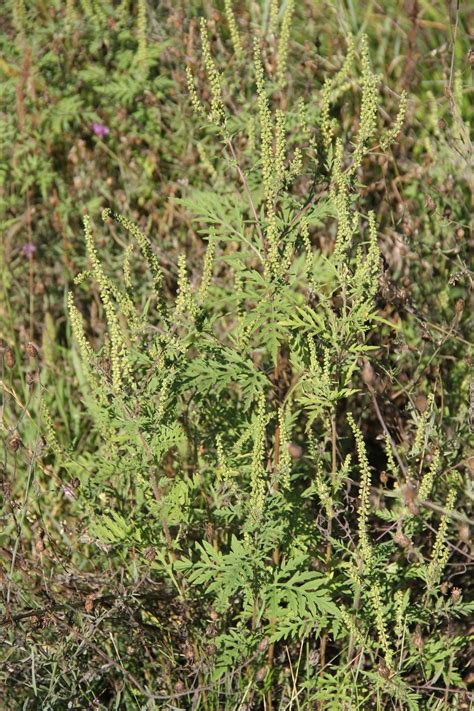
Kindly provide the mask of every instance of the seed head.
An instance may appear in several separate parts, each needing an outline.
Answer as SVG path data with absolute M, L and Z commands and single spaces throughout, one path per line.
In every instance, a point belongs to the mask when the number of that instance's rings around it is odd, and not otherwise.
M 416 516 L 418 515 L 420 511 L 418 506 L 412 501 L 410 501 L 407 506 L 407 507 L 409 511 L 412 515 Z
M 378 671 L 380 675 L 383 679 L 388 680 L 390 677 L 390 670 L 384 660 L 382 660 L 379 666 Z
M 462 592 L 461 588 L 457 587 L 453 587 L 453 588 L 451 592 L 451 599 L 454 604 L 456 604 L 459 600 L 461 596 Z
M 428 195 L 426 201 L 426 206 L 427 210 L 429 213 L 433 213 L 436 209 L 436 205 L 433 199 L 430 195 Z
M 362 379 L 364 383 L 368 386 L 374 385 L 375 377 L 375 372 L 373 367 L 367 359 L 365 359 L 362 371 Z
M 460 318 L 464 310 L 465 304 L 465 300 L 461 298 L 456 301 L 455 308 L 455 312 L 457 317 Z
M 32 371 L 34 372 L 27 372 L 26 375 L 26 382 L 30 387 L 37 383 L 38 383 L 39 380 L 37 371 Z
M 460 525 L 459 530 L 459 539 L 464 543 L 469 544 L 470 542 L 470 529 L 468 524 L 464 523 Z
M 412 642 L 416 649 L 422 650 L 424 646 L 424 641 L 420 631 L 418 627 L 415 632 L 412 636 Z
M 89 594 L 85 599 L 84 604 L 85 611 L 89 614 L 93 611 L 94 605 L 94 596 L 93 594 Z
M 21 445 L 21 441 L 20 437 L 16 434 L 15 434 L 10 438 L 9 442 L 11 449 L 16 453 L 20 447 Z
M 15 354 L 12 348 L 7 348 L 5 352 L 4 358 L 6 366 L 11 369 L 15 366 L 16 360 Z
M 146 549 L 145 553 L 145 557 L 148 561 L 152 562 L 156 557 L 156 553 L 155 549 L 151 546 Z
M 401 529 L 402 528 L 399 528 L 394 536 L 394 542 L 398 545 L 403 548 L 407 548 L 411 543 L 410 539 L 406 536 Z
M 425 412 L 428 406 L 428 400 L 426 396 L 424 394 L 420 393 L 415 399 L 415 404 L 419 412 L 421 413 Z
M 301 458 L 303 454 L 303 450 L 301 446 L 296 444 L 292 442 L 289 442 L 287 446 L 288 451 L 290 455 L 293 459 L 297 459 Z
M 39 355 L 39 350 L 37 346 L 32 342 L 29 342 L 26 347 L 26 351 L 28 356 L 32 359 L 37 359 Z

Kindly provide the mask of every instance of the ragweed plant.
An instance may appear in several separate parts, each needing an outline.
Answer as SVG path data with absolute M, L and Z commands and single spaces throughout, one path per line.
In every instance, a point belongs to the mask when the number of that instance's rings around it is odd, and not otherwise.
M 347 58 L 338 74 L 323 86 L 320 125 L 312 136 L 300 101 L 295 111 L 297 130 L 308 139 L 305 149 L 295 144 L 287 112 L 273 106 L 262 59 L 262 41 L 255 39 L 253 49 L 257 133 L 251 136 L 259 156 L 254 165 L 243 165 L 237 153 L 223 75 L 213 56 L 205 20 L 201 21 L 200 35 L 210 103 L 207 107 L 188 67 L 189 98 L 199 118 L 222 137 L 237 184 L 235 190 L 218 198 L 199 192 L 184 201 L 209 241 L 199 280 L 191 273 L 184 253 L 178 259 L 174 302 L 163 297 L 160 269 L 148 240 L 125 218 L 116 218 L 138 242 L 155 278 L 155 292 L 132 318 L 128 308 L 133 276 L 132 251 L 126 247 L 125 291 L 112 284 L 100 266 L 88 218 L 85 223 L 87 250 L 108 323 L 111 371 L 102 384 L 108 397 L 96 399 L 95 408 L 108 412 L 110 437 L 117 449 L 105 471 L 114 471 L 106 509 L 92 525 L 93 536 L 127 555 L 132 547 L 161 550 L 150 565 L 154 575 L 170 579 L 182 599 L 199 586 L 207 602 L 229 616 L 216 639 L 211 676 L 221 678 L 235 663 L 238 648 L 256 656 L 269 643 L 266 673 L 274 680 L 265 693 L 271 704 L 279 673 L 274 664 L 279 641 L 303 638 L 325 658 L 329 636 L 339 645 L 346 634 L 350 661 L 364 650 L 375 662 L 380 655 L 393 678 L 384 693 L 398 700 L 410 698 L 395 650 L 415 617 L 406 620 L 405 590 L 386 598 L 399 563 L 386 564 L 397 545 L 388 541 L 379 544 L 371 534 L 373 476 L 363 433 L 351 415 L 343 417 L 344 403 L 357 393 L 356 376 L 361 358 L 371 356 L 370 332 L 379 324 L 376 303 L 380 271 L 380 251 L 375 212 L 362 213 L 356 182 L 365 157 L 380 141 L 378 79 L 371 70 L 367 42 L 349 41 Z M 331 102 L 356 86 L 361 93 L 359 127 L 351 147 L 345 144 L 330 114 Z M 315 150 L 324 151 L 328 181 L 319 192 L 317 173 L 309 197 L 298 200 L 294 187 Z M 359 480 L 356 533 L 349 550 L 341 541 L 341 508 L 353 475 Z M 431 587 L 446 564 L 446 517 L 442 520 L 425 577 Z M 418 460 L 426 447 L 432 402 L 419 420 L 410 456 Z M 312 244 L 314 228 L 324 223 L 334 232 L 334 244 L 325 252 Z M 421 477 L 420 497 L 429 496 L 440 460 L 436 453 Z M 359 472 L 357 476 L 349 452 L 341 456 L 342 436 L 348 425 L 354 436 Z M 285 43 L 293 9 L 289 4 L 282 22 L 278 71 L 285 71 Z M 99 358 L 75 326 L 86 371 Z M 229 2 L 226 8 L 236 55 L 242 51 Z M 388 469 L 396 478 L 402 477 L 387 434 Z M 404 97 L 390 134 L 390 141 L 403 128 Z M 93 505 L 97 483 L 85 487 L 89 510 Z M 204 629 L 193 627 L 194 644 L 201 647 Z M 292 449 L 303 451 L 310 440 L 310 455 L 292 459 Z M 347 559 L 337 575 L 332 567 L 337 554 Z M 349 589 L 353 588 L 353 618 L 347 611 Z M 315 677 L 311 683 L 317 695 L 325 677 Z M 149 476 L 132 474 L 138 464 Z M 73 460 L 67 465 L 79 475 Z
M 216 640 L 213 677 L 220 678 L 235 662 L 235 645 L 256 655 L 264 638 L 270 645 L 266 673 L 274 675 L 275 644 L 303 636 L 325 656 L 329 634 L 341 641 L 346 624 L 351 659 L 359 647 L 383 658 L 390 675 L 398 674 L 384 692 L 399 700 L 409 698 L 394 654 L 411 623 L 403 619 L 402 590 L 392 599 L 385 596 L 398 563 L 382 570 L 394 544 L 372 541 L 371 467 L 362 431 L 351 416 L 342 417 L 344 403 L 356 394 L 355 378 L 361 358 L 371 355 L 370 332 L 378 323 L 376 300 L 380 270 L 380 254 L 375 213 L 360 210 L 356 181 L 365 156 L 380 142 L 378 79 L 371 70 L 367 43 L 350 41 L 343 69 L 323 86 L 319 135 L 309 137 L 306 151 L 294 143 L 286 112 L 272 106 L 259 39 L 253 45 L 256 97 L 258 162 L 248 168 L 240 163 L 224 88 L 226 82 L 213 56 L 205 20 L 200 21 L 203 62 L 210 90 L 210 105 L 206 108 L 188 68 L 188 81 L 192 107 L 223 139 L 240 191 L 216 200 L 200 192 L 184 201 L 210 239 L 199 281 L 191 275 L 184 253 L 178 258 L 175 301 L 168 301 L 163 294 L 160 267 L 146 238 L 125 218 L 117 218 L 138 243 L 152 271 L 156 290 L 146 303 L 146 314 L 130 310 L 133 277 L 132 250 L 126 247 L 125 291 L 112 283 L 100 265 L 88 218 L 85 222 L 87 252 L 107 320 L 110 373 L 100 384 L 105 394 L 95 399 L 95 411 L 109 420 L 108 436 L 116 448 L 115 456 L 109 448 L 107 472 L 115 471 L 106 509 L 91 526 L 96 539 L 126 552 L 137 545 L 162 549 L 150 565 L 156 576 L 171 577 L 178 596 L 199 585 L 210 603 L 231 616 Z M 339 537 L 342 494 L 354 471 L 350 454 L 341 459 L 339 449 L 345 418 L 354 436 L 360 483 L 356 540 L 346 563 L 353 571 L 346 578 L 331 571 L 332 557 L 345 550 Z M 345 145 L 330 114 L 330 103 L 357 86 L 361 93 L 359 127 L 352 146 Z M 319 139 L 324 152 L 329 185 L 318 193 L 312 185 L 310 197 L 299 202 L 293 188 Z M 449 512 L 442 520 L 425 575 L 429 590 L 440 576 L 448 558 L 444 541 Z M 419 419 L 410 455 L 424 469 L 420 455 L 426 448 L 432 401 Z M 333 222 L 335 238 L 333 248 L 325 252 L 312 245 L 313 226 Z M 84 339 L 74 307 L 70 307 L 86 372 L 101 358 Z M 421 477 L 420 498 L 426 498 L 432 490 L 440 456 L 436 453 Z M 279 51 L 279 71 L 285 70 L 287 37 L 292 9 L 290 5 L 283 18 Z M 400 112 L 384 141 L 393 140 L 402 127 L 405 100 L 402 96 Z M 242 52 L 230 4 L 226 7 L 235 53 Z M 311 456 L 292 463 L 291 448 L 305 449 L 305 438 L 311 441 Z M 401 475 L 388 435 L 388 470 L 399 479 Z M 94 483 L 83 490 L 91 511 L 100 486 Z M 353 589 L 354 620 L 344 610 L 348 586 Z M 302 135 L 310 133 L 300 102 L 296 110 Z M 321 517 L 328 522 L 326 552 L 321 549 Z M 413 506 L 405 527 L 410 535 L 414 530 Z M 131 474 L 137 463 L 149 476 Z M 193 633 L 198 648 L 202 632 L 197 625 Z M 369 602 L 364 611 L 358 609 L 361 597 Z M 119 503 L 126 490 L 131 504 Z M 257 190 L 254 175 L 260 175 L 261 190 Z M 323 681 L 314 678 L 315 694 Z M 73 460 L 67 466 L 80 475 Z M 355 71 L 360 54 L 361 76 Z M 271 685 L 265 693 L 272 704 Z M 450 512 L 455 494 L 448 495 Z

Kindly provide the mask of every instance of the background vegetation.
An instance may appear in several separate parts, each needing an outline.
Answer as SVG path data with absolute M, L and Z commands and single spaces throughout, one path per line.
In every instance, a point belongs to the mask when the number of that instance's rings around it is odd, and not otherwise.
M 0 695 L 2 708 L 259 709 L 470 708 L 472 609 L 473 386 L 471 373 L 473 152 L 471 138 L 474 13 L 466 2 L 428 2 L 145 2 L 9 0 L 0 11 L 1 414 L 2 580 Z

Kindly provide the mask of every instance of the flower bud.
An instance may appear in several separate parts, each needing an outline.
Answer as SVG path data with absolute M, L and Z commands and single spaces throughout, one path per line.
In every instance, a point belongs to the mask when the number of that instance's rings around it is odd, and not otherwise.
M 384 660 L 382 660 L 378 668 L 378 672 L 381 677 L 387 681 L 390 677 L 390 670 Z
M 7 348 L 5 352 L 4 358 L 6 366 L 11 369 L 15 366 L 16 360 L 15 354 L 12 348 Z
M 428 400 L 426 396 L 422 393 L 418 394 L 415 399 L 415 404 L 419 412 L 422 413 L 426 411 L 428 404 Z
M 367 359 L 365 359 L 362 371 L 362 379 L 364 383 L 368 386 L 374 385 L 375 377 L 375 372 L 373 367 Z
M 465 304 L 465 300 L 461 298 L 456 301 L 455 307 L 455 311 L 456 317 L 460 318 L 464 310 Z
M 10 438 L 9 442 L 11 449 L 16 453 L 20 447 L 21 445 L 21 441 L 20 437 L 16 434 L 15 434 Z
M 458 601 L 459 603 L 459 599 L 461 596 L 462 592 L 461 588 L 453 588 L 451 591 L 451 599 L 455 605 Z
M 419 650 L 422 650 L 424 646 L 424 642 L 423 638 L 419 629 L 418 628 L 412 636 L 412 642 L 415 648 Z
M 394 536 L 394 542 L 398 545 L 403 548 L 406 548 L 411 545 L 411 543 L 410 539 L 405 535 L 401 529 L 398 529 L 395 535 Z
M 33 386 L 35 384 L 39 382 L 38 373 L 35 371 L 31 372 L 27 372 L 26 375 L 26 382 L 29 386 Z
M 145 559 L 151 562 L 155 559 L 156 555 L 155 549 L 151 546 L 147 548 L 145 552 Z
M 436 205 L 433 199 L 430 195 L 428 195 L 426 201 L 426 208 L 429 213 L 433 213 L 436 209 Z
M 93 611 L 94 605 L 94 596 L 93 594 L 89 594 L 85 599 L 84 604 L 85 611 L 89 614 Z
M 459 600 L 460 598 L 462 593 L 462 589 L 458 587 L 453 587 L 452 591 L 451 592 L 451 600 L 455 605 Z
M 287 446 L 288 451 L 290 455 L 293 459 L 300 459 L 303 454 L 303 450 L 301 446 L 296 444 L 292 442 L 289 442 Z
M 28 355 L 31 359 L 37 359 L 39 355 L 39 351 L 37 346 L 32 342 L 28 342 L 28 343 L 26 347 L 26 351 Z

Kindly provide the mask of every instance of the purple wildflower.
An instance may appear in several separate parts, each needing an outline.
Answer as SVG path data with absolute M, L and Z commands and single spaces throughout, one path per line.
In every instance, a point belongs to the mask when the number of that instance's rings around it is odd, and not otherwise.
M 32 259 L 36 251 L 36 246 L 32 243 L 30 242 L 24 245 L 23 244 L 22 251 L 23 255 L 27 257 L 30 261 Z
M 100 138 L 102 139 L 110 133 L 110 130 L 108 126 L 104 124 L 96 122 L 92 122 L 91 127 L 92 131 Z
M 67 484 L 62 487 L 63 493 L 67 498 L 71 499 L 75 499 L 76 497 L 74 490 L 70 485 Z

